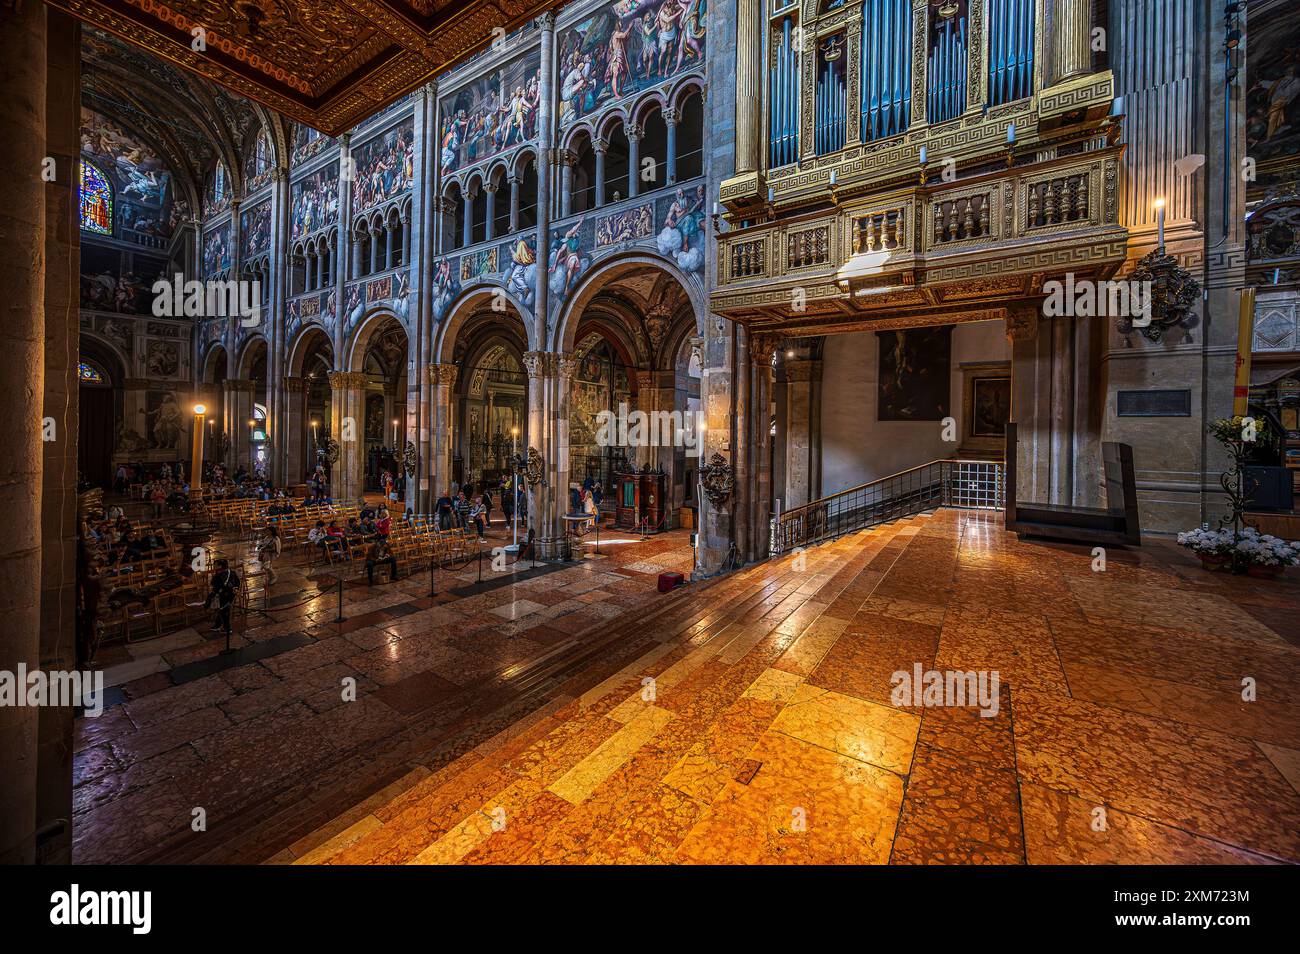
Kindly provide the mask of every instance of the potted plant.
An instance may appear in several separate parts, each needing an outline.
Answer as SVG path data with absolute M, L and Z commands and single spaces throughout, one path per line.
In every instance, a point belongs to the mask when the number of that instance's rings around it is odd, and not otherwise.
M 1245 468 L 1254 448 L 1271 439 L 1267 423 L 1246 416 L 1215 420 L 1209 427 L 1210 434 L 1224 446 L 1232 465 L 1219 478 L 1229 504 L 1229 511 L 1221 521 L 1218 530 L 1207 527 L 1178 534 L 1177 542 L 1196 553 L 1207 568 L 1224 567 L 1237 574 L 1246 573 L 1257 576 L 1278 576 L 1286 566 L 1300 565 L 1300 542 L 1282 540 L 1245 524 L 1244 514 L 1250 500 L 1245 484 Z

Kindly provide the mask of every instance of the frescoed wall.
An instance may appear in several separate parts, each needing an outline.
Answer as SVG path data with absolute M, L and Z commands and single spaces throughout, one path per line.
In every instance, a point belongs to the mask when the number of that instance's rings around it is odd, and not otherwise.
M 620 0 L 564 31 L 559 39 L 560 123 L 570 123 L 598 109 L 604 103 L 617 100 L 664 81 L 704 62 L 707 0 Z
M 152 309 L 152 286 L 164 272 L 167 263 L 159 256 L 93 243 L 83 242 L 80 259 L 80 305 L 84 308 L 127 314 L 150 314 Z
M 244 258 L 251 258 L 270 250 L 271 233 L 271 206 L 269 201 L 265 201 L 247 210 L 240 213 L 242 250 Z
M 291 240 L 295 240 L 318 229 L 334 225 L 338 221 L 339 199 L 338 163 L 332 163 L 293 183 L 291 190 Z
M 540 53 L 533 52 L 473 82 L 441 100 L 440 161 L 443 173 L 450 173 L 536 137 L 539 101 Z
M 323 135 L 307 126 L 300 123 L 295 126 L 290 162 L 291 165 L 298 165 L 318 155 L 326 149 L 335 145 L 335 140 L 331 137 Z
M 202 243 L 202 254 L 203 276 L 212 277 L 227 271 L 232 264 L 230 243 L 231 233 L 230 225 L 228 222 L 203 234 Z
M 1264 190 L 1300 178 L 1300 21 L 1286 4 L 1250 18 L 1250 46 L 1246 64 L 1247 153 L 1256 161 L 1256 188 Z
M 352 190 L 352 209 L 354 213 L 366 210 L 410 189 L 413 179 L 413 121 L 409 119 L 395 127 L 369 140 L 353 150 L 356 177 Z
M 144 205 L 156 208 L 165 208 L 170 198 L 171 177 L 164 163 L 153 150 L 97 112 L 82 107 L 80 135 L 82 154 L 96 161 L 100 168 L 109 172 L 121 199 L 132 198 Z

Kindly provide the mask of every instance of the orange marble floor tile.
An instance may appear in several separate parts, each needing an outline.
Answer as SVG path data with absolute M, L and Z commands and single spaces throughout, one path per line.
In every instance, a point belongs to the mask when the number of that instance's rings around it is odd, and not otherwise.
M 769 732 L 762 737 L 751 756 L 762 765 L 748 784 L 731 781 L 678 847 L 673 859 L 682 863 L 737 864 L 880 864 L 887 860 L 903 794 L 903 779 L 895 774 L 784 735 Z
M 1091 800 L 1036 784 L 1021 782 L 1021 792 L 1026 857 L 1030 864 L 1177 864 L 1186 865 L 1271 864 L 1277 860 L 1217 841 Z
M 921 719 L 910 712 L 870 702 L 805 683 L 799 687 L 771 724 L 771 730 L 902 775 L 908 772 Z
M 973 763 L 949 751 L 918 745 L 907 784 L 906 794 L 891 857 L 893 864 L 1020 864 L 1025 860 L 1018 786 L 1014 771 Z
M 1013 693 L 1017 765 L 1021 778 L 1225 843 L 1293 861 L 1300 861 L 1300 797 L 1254 743 L 1196 726 L 1162 720 L 1050 694 L 1023 691 Z

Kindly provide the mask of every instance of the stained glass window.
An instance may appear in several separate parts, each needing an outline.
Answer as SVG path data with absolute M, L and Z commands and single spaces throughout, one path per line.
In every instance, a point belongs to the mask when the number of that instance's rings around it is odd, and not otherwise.
M 82 230 L 107 235 L 112 235 L 112 193 L 110 185 L 101 171 L 94 165 L 83 160 L 80 165 L 80 226 Z
M 82 383 L 101 384 L 105 383 L 104 378 L 100 371 L 93 366 L 85 362 L 79 362 L 79 378 Z

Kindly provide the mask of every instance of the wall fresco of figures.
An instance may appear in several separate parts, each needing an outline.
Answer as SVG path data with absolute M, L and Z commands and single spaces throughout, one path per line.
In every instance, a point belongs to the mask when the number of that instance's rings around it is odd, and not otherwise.
M 271 238 L 271 205 L 269 201 L 265 201 L 240 213 L 242 253 L 246 260 L 269 251 Z
M 107 189 L 102 203 L 105 214 L 101 219 L 89 223 L 83 206 L 82 229 L 107 235 L 114 233 L 114 227 L 156 239 L 166 239 L 172 234 L 176 219 L 176 204 L 173 199 L 172 178 L 163 161 L 155 152 L 97 112 L 83 107 L 81 111 L 80 139 L 82 156 L 92 164 L 93 170 L 107 177 Z
M 286 339 L 293 342 L 301 327 L 309 323 L 320 324 L 327 328 L 331 328 L 337 313 L 337 292 L 333 289 L 312 295 L 302 296 L 289 300 L 286 304 Z
M 295 125 L 290 157 L 290 165 L 298 165 L 309 160 L 329 148 L 335 145 L 335 140 L 331 137 L 323 135 L 307 126 L 299 123 Z
M 339 207 L 339 167 L 336 161 L 291 184 L 291 242 L 322 228 L 332 226 L 338 221 Z
M 597 110 L 601 106 L 662 82 L 704 62 L 707 0 L 618 0 L 594 15 L 563 31 L 559 39 L 560 123 L 570 123 Z
M 354 213 L 366 210 L 411 189 L 413 179 L 414 145 L 413 120 L 409 119 L 369 140 L 352 150 L 356 176 L 352 189 L 352 209 Z
M 1266 189 L 1300 178 L 1300 22 L 1286 6 L 1281 5 L 1270 12 L 1250 18 L 1250 49 L 1246 65 L 1246 135 L 1248 154 L 1257 161 L 1256 189 Z
M 383 277 L 348 283 L 344 288 L 343 310 L 345 329 L 348 333 L 357 325 L 368 310 L 381 306 L 389 308 L 404 323 L 408 317 L 410 309 L 410 276 L 404 268 Z
M 511 147 L 535 138 L 540 97 L 540 52 L 533 52 L 471 83 L 440 101 L 440 162 L 443 173 L 450 173 L 500 153 Z
M 550 294 L 560 299 L 567 295 L 592 264 L 593 256 L 608 250 L 615 245 L 644 244 L 652 239 L 656 250 L 687 273 L 700 273 L 704 267 L 705 239 L 704 229 L 706 196 L 704 184 L 697 182 L 683 185 L 653 201 L 602 215 L 590 213 L 552 230 L 547 262 Z
M 439 322 L 446 317 L 453 302 L 467 286 L 480 282 L 498 283 L 525 308 L 531 309 L 534 303 L 536 288 L 535 284 L 537 263 L 535 236 L 529 235 L 504 242 L 493 248 L 461 256 L 440 259 L 434 265 L 432 285 L 432 311 Z
M 152 314 L 152 285 L 166 271 L 166 261 L 160 256 L 106 246 L 83 241 L 80 258 L 80 307 L 126 314 Z
M 222 225 L 203 234 L 202 243 L 202 254 L 203 276 L 210 277 L 218 275 L 229 269 L 232 263 L 231 250 L 231 229 L 228 221 Z

